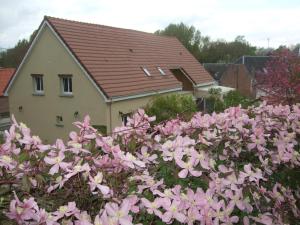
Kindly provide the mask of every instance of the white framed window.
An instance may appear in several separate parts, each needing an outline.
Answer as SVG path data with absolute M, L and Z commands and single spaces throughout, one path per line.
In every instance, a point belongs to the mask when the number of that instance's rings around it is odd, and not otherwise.
M 166 74 L 162 68 L 161 67 L 157 67 L 158 71 L 162 74 L 160 75 L 166 75 Z
M 143 71 L 147 76 L 151 76 L 151 74 L 147 68 L 145 67 L 141 67 L 141 68 Z
M 41 74 L 32 74 L 33 82 L 33 88 L 34 94 L 43 94 L 44 92 L 43 77 L 43 75 Z
M 59 75 L 60 77 L 61 93 L 63 95 L 72 95 L 73 93 L 72 79 L 72 75 Z
M 119 112 L 120 117 L 121 116 L 122 123 L 125 127 L 127 125 L 128 119 L 132 114 L 131 112 L 129 113 L 127 113 Z

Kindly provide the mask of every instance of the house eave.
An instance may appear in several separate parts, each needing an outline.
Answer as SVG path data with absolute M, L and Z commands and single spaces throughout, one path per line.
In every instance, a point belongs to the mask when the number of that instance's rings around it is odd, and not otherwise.
M 166 89 L 168 90 L 153 91 L 139 94 L 126 96 L 122 96 L 114 97 L 110 98 L 109 102 L 116 102 L 121 101 L 134 99 L 139 98 L 145 97 L 152 96 L 159 94 L 169 93 L 171 92 L 182 91 L 182 87 L 177 87 L 179 88 Z
M 39 35 L 40 37 L 41 32 L 44 28 L 47 25 L 43 21 L 38 30 L 38 32 L 34 39 L 30 45 L 30 46 L 22 60 L 17 69 L 13 75 L 6 88 L 5 87 L 4 96 L 8 96 L 8 93 L 14 81 L 18 75 L 19 72 L 26 60 L 28 56 L 32 50 L 33 47 L 38 39 Z
M 216 84 L 218 82 L 214 81 L 209 82 L 201 83 L 193 86 L 197 88 L 198 87 L 202 87 Z

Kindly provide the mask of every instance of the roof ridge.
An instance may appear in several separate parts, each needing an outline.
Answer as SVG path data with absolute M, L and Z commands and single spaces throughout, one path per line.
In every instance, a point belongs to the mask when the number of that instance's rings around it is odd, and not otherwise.
M 260 56 L 248 55 L 244 55 L 241 57 L 269 57 L 271 56 L 266 56 L 258 55 Z
M 234 64 L 232 63 L 222 63 L 216 62 L 218 63 L 202 63 L 203 65 L 206 64 L 227 64 L 225 65 L 230 64 Z
M 63 18 L 54 17 L 45 15 L 44 17 L 46 20 L 51 19 L 53 19 L 65 21 L 75 23 L 82 24 L 90 26 L 94 26 L 108 28 L 124 30 L 136 32 L 142 33 L 150 35 L 157 37 L 161 37 L 170 39 L 178 39 L 175 37 L 171 36 L 159 35 L 157 34 L 144 31 L 136 30 L 127 28 L 123 28 L 117 27 L 106 25 L 94 23 L 89 22 L 85 22 L 74 20 L 67 19 Z
M 0 70 L 14 69 L 16 68 L 10 67 L 1 67 Z

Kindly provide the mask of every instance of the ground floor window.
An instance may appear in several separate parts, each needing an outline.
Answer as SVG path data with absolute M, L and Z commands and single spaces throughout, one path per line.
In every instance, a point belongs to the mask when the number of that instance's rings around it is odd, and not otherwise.
M 133 114 L 131 113 L 127 113 L 119 112 L 120 117 L 121 115 L 122 125 L 126 126 L 128 122 L 128 118 Z

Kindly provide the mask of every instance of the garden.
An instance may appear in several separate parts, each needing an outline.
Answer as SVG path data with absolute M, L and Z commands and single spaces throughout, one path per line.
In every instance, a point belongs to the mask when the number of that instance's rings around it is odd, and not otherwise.
M 83 121 L 74 123 L 78 130 L 70 133 L 68 143 L 58 139 L 53 145 L 44 145 L 38 136 L 34 136 L 26 125 L 14 120 L 10 129 L 6 131 L 4 143 L 0 148 L 0 224 L 29 224 L 54 225 L 58 224 L 91 225 L 169 224 L 266 224 L 300 224 L 300 151 L 299 147 L 300 131 L 300 105 L 269 105 L 264 103 L 244 109 L 239 106 L 229 108 L 219 113 L 206 114 L 197 112 L 188 118 L 175 117 L 171 119 L 155 123 L 155 117 L 149 116 L 141 109 L 131 116 L 126 126 L 116 128 L 110 136 L 104 136 L 90 125 L 90 119 L 87 115 Z

